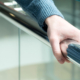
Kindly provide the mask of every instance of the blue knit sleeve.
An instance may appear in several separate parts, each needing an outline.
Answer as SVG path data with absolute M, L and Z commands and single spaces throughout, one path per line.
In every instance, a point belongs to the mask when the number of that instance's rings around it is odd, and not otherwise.
M 38 22 L 38 24 L 41 25 L 39 26 L 43 28 L 44 26 L 44 22 L 46 18 L 53 15 L 57 15 L 63 17 L 63 16 L 57 8 L 52 0 L 16 0 L 21 7 L 25 10 L 25 13 L 27 11 L 31 13 L 36 19 Z

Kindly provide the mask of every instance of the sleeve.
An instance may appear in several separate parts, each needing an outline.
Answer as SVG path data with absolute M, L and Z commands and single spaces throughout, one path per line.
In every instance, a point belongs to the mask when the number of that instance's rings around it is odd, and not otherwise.
M 17 3 L 22 7 L 25 12 L 27 11 L 36 18 L 37 21 L 40 27 L 44 29 L 45 25 L 44 24 L 45 19 L 50 16 L 55 15 L 61 16 L 63 19 L 63 16 L 57 8 L 54 3 L 53 0 L 16 0 Z

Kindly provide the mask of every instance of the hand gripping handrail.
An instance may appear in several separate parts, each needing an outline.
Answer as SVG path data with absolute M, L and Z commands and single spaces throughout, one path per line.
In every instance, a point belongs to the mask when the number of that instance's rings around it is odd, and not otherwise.
M 6 6 L 2 3 L 0 1 L 0 15 L 9 21 L 14 25 L 15 25 L 22 30 L 29 34 L 30 34 L 38 39 L 44 43 L 51 47 L 49 42 L 48 41 L 46 32 L 43 31 L 38 25 L 35 20 L 36 19 L 32 19 L 34 18 L 29 16 L 30 15 L 25 15 L 16 11 L 13 9 Z M 74 53 L 73 50 L 77 53 L 79 54 L 75 54 L 77 55 L 75 56 L 80 55 L 80 46 L 79 48 L 80 45 L 77 45 L 77 46 L 73 44 L 69 45 L 69 46 L 67 50 L 68 54 L 67 56 L 71 62 L 75 63 L 75 64 L 80 66 L 80 58 L 77 58 L 76 56 L 76 58 L 72 55 L 70 55 Z

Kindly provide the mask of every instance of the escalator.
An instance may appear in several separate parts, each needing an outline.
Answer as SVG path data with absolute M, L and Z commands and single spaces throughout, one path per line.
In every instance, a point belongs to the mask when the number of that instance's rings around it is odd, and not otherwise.
M 53 55 L 50 45 L 50 44 L 47 40 L 47 36 L 46 32 L 43 31 L 39 26 L 34 17 L 32 17 L 29 13 L 25 13 L 22 9 L 19 8 L 19 5 L 15 4 L 17 5 L 11 6 L 13 5 L 7 6 L 6 6 L 2 3 L 0 3 L 0 58 L 1 56 L 0 61 L 0 80 L 80 80 L 80 75 L 79 77 L 80 72 L 80 68 L 73 64 L 66 63 L 62 65 L 58 63 L 54 56 Z M 16 8 L 14 11 L 13 7 L 17 7 Z M 19 12 L 15 10 L 20 10 L 20 12 Z

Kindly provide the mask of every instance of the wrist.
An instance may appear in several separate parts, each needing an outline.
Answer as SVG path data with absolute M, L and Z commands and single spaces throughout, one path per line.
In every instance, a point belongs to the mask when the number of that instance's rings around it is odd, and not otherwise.
M 58 21 L 62 21 L 60 20 L 63 19 L 63 18 L 57 15 L 53 15 L 51 16 L 47 18 L 46 17 L 45 24 L 48 26 L 52 25 L 52 22 L 54 25 L 57 21 L 58 24 Z

